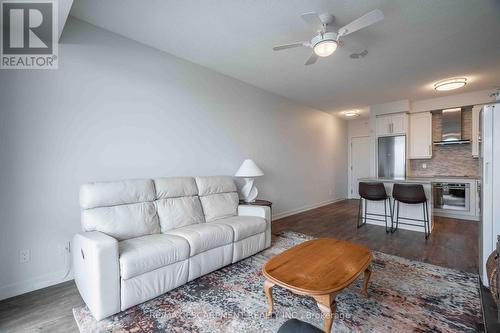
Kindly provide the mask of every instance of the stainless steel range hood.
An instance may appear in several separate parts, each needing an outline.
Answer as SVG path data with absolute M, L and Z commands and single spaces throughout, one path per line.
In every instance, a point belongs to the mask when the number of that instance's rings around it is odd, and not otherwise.
M 462 112 L 461 108 L 454 108 L 452 109 L 448 109 L 442 110 L 442 133 L 440 141 L 435 141 L 434 144 L 437 145 L 463 144 L 467 144 L 470 143 L 470 140 L 462 140 L 462 131 L 461 118 Z

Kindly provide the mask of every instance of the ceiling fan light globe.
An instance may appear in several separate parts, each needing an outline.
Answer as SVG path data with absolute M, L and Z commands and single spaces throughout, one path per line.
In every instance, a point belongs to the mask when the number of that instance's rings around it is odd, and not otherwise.
M 325 40 L 321 41 L 316 44 L 315 45 L 313 49 L 315 54 L 320 57 L 327 57 L 334 53 L 338 46 L 338 43 L 334 40 Z

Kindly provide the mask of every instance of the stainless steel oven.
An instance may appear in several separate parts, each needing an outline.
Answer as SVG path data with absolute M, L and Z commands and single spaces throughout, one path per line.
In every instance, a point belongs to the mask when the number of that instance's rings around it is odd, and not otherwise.
M 470 212 L 470 184 L 466 183 L 433 183 L 433 188 L 434 208 L 442 210 L 449 210 L 466 212 Z

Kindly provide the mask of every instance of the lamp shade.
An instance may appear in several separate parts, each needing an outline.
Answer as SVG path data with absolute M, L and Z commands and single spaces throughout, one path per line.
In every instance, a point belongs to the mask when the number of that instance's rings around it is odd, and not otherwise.
M 256 165 L 254 161 L 250 159 L 246 159 L 242 164 L 238 170 L 235 175 L 237 177 L 242 177 L 251 178 L 255 177 L 262 176 L 264 175 L 263 171 Z

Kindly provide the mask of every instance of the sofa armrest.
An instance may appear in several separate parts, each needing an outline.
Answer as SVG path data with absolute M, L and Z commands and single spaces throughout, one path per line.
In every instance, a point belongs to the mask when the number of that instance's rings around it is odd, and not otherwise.
M 72 246 L 74 275 L 76 284 L 81 295 L 96 320 L 100 320 L 110 315 L 120 312 L 120 281 L 119 258 L 118 241 L 114 238 L 98 231 L 87 232 L 79 233 L 74 236 Z
M 272 218 L 271 213 L 271 209 L 269 206 L 249 205 L 238 205 L 238 216 L 252 216 L 264 218 L 266 221 L 267 226 L 266 229 L 266 248 L 271 246 L 271 220 Z

